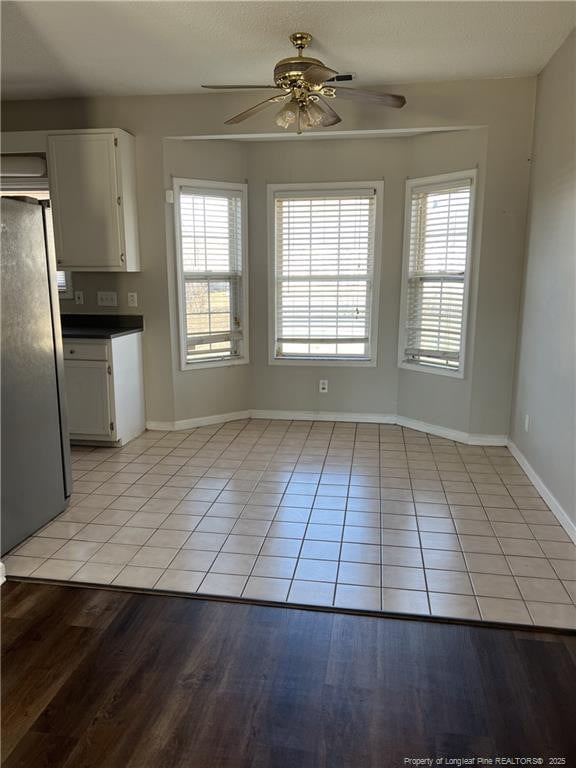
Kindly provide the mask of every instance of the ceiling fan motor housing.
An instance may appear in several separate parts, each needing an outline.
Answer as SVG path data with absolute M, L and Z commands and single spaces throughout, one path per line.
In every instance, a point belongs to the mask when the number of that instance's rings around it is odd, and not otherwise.
M 274 69 L 274 82 L 280 88 L 288 89 L 303 85 L 310 90 L 320 90 L 322 85 L 313 85 L 306 82 L 305 73 L 308 68 L 313 65 L 322 67 L 325 65 L 320 60 L 309 57 L 299 56 L 280 60 L 276 65 Z

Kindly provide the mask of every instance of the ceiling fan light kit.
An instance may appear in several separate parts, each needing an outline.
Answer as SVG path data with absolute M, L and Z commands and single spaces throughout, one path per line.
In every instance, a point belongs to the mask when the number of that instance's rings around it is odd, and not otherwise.
M 300 107 L 298 101 L 293 98 L 276 114 L 275 121 L 278 126 L 285 129 L 296 123 L 297 117 Z
M 208 89 L 231 90 L 275 89 L 282 92 L 226 120 L 226 124 L 237 124 L 276 103 L 285 102 L 275 118 L 276 125 L 285 129 L 295 128 L 297 134 L 301 134 L 303 129 L 333 126 L 342 120 L 327 101 L 340 97 L 360 101 L 376 103 L 386 107 L 401 108 L 407 102 L 403 96 L 338 86 L 339 73 L 315 58 L 304 56 L 303 52 L 311 43 L 312 35 L 305 32 L 297 32 L 290 35 L 290 40 L 298 52 L 297 56 L 286 58 L 279 61 L 274 68 L 274 85 L 207 85 L 201 86 Z

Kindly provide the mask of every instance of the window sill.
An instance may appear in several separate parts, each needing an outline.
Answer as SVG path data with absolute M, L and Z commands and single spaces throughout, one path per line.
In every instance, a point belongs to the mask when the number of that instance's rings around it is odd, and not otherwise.
M 463 366 L 457 370 L 451 370 L 420 363 L 408 363 L 403 361 L 398 363 L 398 367 L 401 369 L 422 373 L 428 373 L 461 380 L 464 379 L 464 373 Z
M 376 359 L 333 358 L 309 357 L 278 357 L 270 356 L 269 361 L 269 365 L 281 365 L 310 367 L 376 367 Z
M 206 361 L 181 364 L 180 369 L 181 372 L 188 372 L 211 368 L 217 368 L 230 367 L 249 364 L 250 360 L 244 357 L 239 359 L 223 359 L 211 361 Z

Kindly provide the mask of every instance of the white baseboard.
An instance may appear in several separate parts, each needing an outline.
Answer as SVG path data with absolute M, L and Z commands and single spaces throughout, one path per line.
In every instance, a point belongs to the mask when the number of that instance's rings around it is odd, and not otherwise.
M 343 412 L 251 410 L 251 418 L 291 420 L 351 422 L 387 424 L 393 424 L 468 444 L 475 445 L 506 446 L 507 442 L 507 435 L 494 435 L 472 434 L 392 414 L 380 414 Z
M 152 421 L 147 423 L 147 430 L 175 431 L 188 429 L 250 418 L 282 420 L 352 422 L 384 424 L 393 424 L 463 443 L 473 445 L 505 446 L 508 439 L 506 435 L 494 435 L 472 434 L 392 414 L 358 413 L 354 412 L 308 411 L 292 411 L 254 409 L 194 418 L 170 422 L 158 422 Z
M 530 480 L 564 529 L 576 544 L 576 523 L 572 520 L 553 494 L 528 461 L 524 455 L 513 441 L 508 440 L 507 447 L 518 462 Z
M 419 431 L 423 431 L 437 436 L 463 443 L 472 445 L 503 446 L 507 444 L 507 435 L 497 435 L 469 433 L 400 416 L 397 416 L 395 422 L 401 426 Z
M 196 428 L 197 427 L 205 426 L 250 418 L 251 413 L 248 409 L 243 411 L 233 412 L 202 417 L 193 418 L 170 422 L 148 421 L 146 425 L 147 430 L 164 431 L 176 431 Z
M 306 421 L 324 421 L 347 422 L 396 424 L 396 416 L 387 414 L 375 414 L 344 412 L 316 411 L 293 411 L 253 409 L 251 412 L 251 418 L 262 419 Z

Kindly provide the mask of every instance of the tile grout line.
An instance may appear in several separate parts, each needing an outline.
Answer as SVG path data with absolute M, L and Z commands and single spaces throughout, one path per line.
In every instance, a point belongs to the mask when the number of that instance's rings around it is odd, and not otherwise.
M 349 492 L 351 484 L 352 472 L 354 464 L 354 459 L 356 444 L 356 440 L 358 431 L 358 427 L 355 423 L 354 428 L 354 436 L 352 444 L 352 450 L 350 470 L 348 474 L 348 480 L 346 500 L 343 519 L 341 536 L 338 555 L 338 559 L 336 571 L 334 594 L 333 602 L 335 605 L 338 588 L 340 571 L 342 560 L 342 552 L 344 541 L 344 533 L 346 526 L 348 512 Z M 380 610 L 382 607 L 381 593 L 380 596 Z
M 433 615 L 432 610 L 432 606 L 430 598 L 430 592 L 428 584 L 428 579 L 425 559 L 424 561 L 422 538 L 420 534 L 420 526 L 419 517 L 417 514 L 416 500 L 414 494 L 414 489 L 412 481 L 412 476 L 409 469 L 409 473 L 410 483 L 414 507 L 418 537 L 420 544 L 420 554 L 422 565 L 426 596 L 426 601 L 428 606 L 429 614 Z M 404 440 L 405 452 L 407 455 L 406 445 Z M 404 431 L 402 434 L 404 439 Z
M 301 558 L 301 554 L 306 540 L 306 535 L 318 493 L 319 488 L 322 475 L 322 471 L 325 465 L 325 458 L 322 463 L 322 468 L 319 472 L 319 477 L 316 484 L 316 488 L 305 527 L 304 534 L 301 539 L 298 553 L 294 570 L 291 578 L 286 600 L 286 602 L 290 602 L 289 600 L 295 580 L 300 580 L 295 578 Z M 312 424 L 307 435 L 307 441 L 313 430 L 313 424 Z M 330 604 L 332 606 L 334 602 L 335 586 L 332 601 Z M 330 433 L 332 436 L 334 428 L 332 426 Z M 303 451 L 301 451 L 299 457 L 302 456 Z
M 148 445 L 144 444 L 139 446 L 136 453 L 125 454 L 123 449 L 107 452 L 106 456 L 100 461 L 96 461 L 93 469 L 86 472 L 82 472 L 80 476 L 84 476 L 88 474 L 92 471 L 98 471 L 97 467 L 104 465 L 109 461 L 113 461 L 114 454 L 120 459 L 130 456 L 134 457 L 129 462 L 117 461 L 116 463 L 124 463 L 124 466 L 101 483 L 92 492 L 94 495 L 96 490 L 100 489 L 107 483 L 113 484 L 116 475 L 118 475 L 117 481 L 122 480 L 122 472 L 128 472 L 130 463 L 138 463 L 137 459 L 145 455 L 155 455 L 160 457 L 154 464 L 150 464 L 148 469 L 144 472 L 140 474 L 139 478 L 126 488 L 120 495 L 129 495 L 129 489 L 134 485 L 139 483 L 143 476 L 150 473 L 153 468 L 158 468 L 166 457 L 172 455 L 176 457 L 175 451 L 179 451 L 181 446 L 193 435 L 196 434 L 194 451 L 190 454 L 185 454 L 185 462 L 173 464 L 168 463 L 166 466 L 177 466 L 176 471 L 166 474 L 160 486 L 154 486 L 154 490 L 152 496 L 146 498 L 141 506 L 143 506 L 163 488 L 175 478 L 192 457 L 202 454 L 203 450 L 208 446 L 209 455 L 201 462 L 202 466 L 198 465 L 198 470 L 203 470 L 201 475 L 195 475 L 195 484 L 192 488 L 196 487 L 196 485 L 202 477 L 206 477 L 211 468 L 220 461 L 222 457 L 242 432 L 247 431 L 250 422 L 244 422 L 241 429 L 231 434 L 227 434 L 224 442 L 217 445 L 210 445 L 214 437 L 220 432 L 226 431 L 222 426 L 215 430 L 211 430 L 187 431 L 183 437 L 177 442 L 172 442 L 167 446 L 163 446 L 163 438 L 161 435 L 157 440 L 151 441 L 147 441 Z M 464 474 L 469 478 L 465 482 L 471 483 L 476 489 L 477 494 L 479 492 L 476 486 L 481 484 L 486 485 L 494 484 L 492 475 L 497 476 L 500 483 L 506 484 L 506 489 L 502 495 L 506 495 L 512 506 L 506 505 L 506 508 L 510 508 L 518 511 L 518 503 L 516 497 L 512 497 L 508 491 L 509 487 L 526 488 L 530 488 L 534 492 L 533 486 L 528 482 L 518 482 L 522 478 L 526 479 L 522 471 L 518 471 L 517 463 L 504 452 L 491 454 L 482 449 L 474 451 L 461 451 L 456 443 L 452 441 L 446 443 L 446 447 L 453 446 L 458 455 L 460 462 L 464 464 L 463 468 L 465 472 L 447 469 L 443 471 L 447 477 L 450 470 L 455 476 Z M 434 459 L 435 472 L 439 477 L 439 484 L 444 487 L 444 482 L 460 482 L 452 478 L 449 480 L 444 477 L 439 465 L 444 464 L 457 463 L 453 461 L 448 461 L 441 455 L 442 451 L 437 448 L 438 445 L 443 446 L 439 441 L 431 441 L 429 436 L 423 436 L 424 440 L 415 440 L 413 444 L 406 443 L 406 430 L 402 430 L 403 452 L 406 458 L 404 464 L 410 464 L 409 452 L 414 455 L 410 458 L 414 461 L 426 460 L 431 458 Z M 330 428 L 330 436 L 324 446 L 323 454 L 322 468 L 319 474 L 320 478 L 317 484 L 313 502 L 309 512 L 304 534 L 301 540 L 299 555 L 297 561 L 299 561 L 305 536 L 312 519 L 314 504 L 319 494 L 322 476 L 323 473 L 330 461 L 330 455 L 331 445 L 336 431 L 333 424 Z M 230 476 L 226 478 L 227 481 L 223 487 L 217 490 L 222 491 L 238 469 L 242 467 L 243 463 L 250 460 L 250 455 L 268 428 L 273 422 L 267 421 L 264 429 L 258 430 L 254 430 L 251 436 L 251 443 L 247 450 L 240 454 L 240 462 L 231 462 L 237 466 Z M 361 446 L 356 447 L 358 442 L 365 442 L 357 440 L 358 430 L 358 425 L 354 426 L 355 433 L 354 446 L 352 456 L 352 464 L 350 472 L 352 472 L 354 464 L 357 460 L 360 468 L 365 467 L 369 469 L 370 465 L 369 454 L 365 456 L 360 455 L 356 456 L 356 453 L 362 450 Z M 183 549 L 184 545 L 197 527 L 206 517 L 218 517 L 208 515 L 209 510 L 219 496 L 219 492 L 213 501 L 209 502 L 208 507 L 201 516 L 195 527 L 192 531 L 186 531 L 187 537 L 183 543 L 177 548 L 177 552 L 171 559 L 169 563 L 161 568 L 162 572 L 166 572 L 176 556 Z M 541 539 L 536 537 L 532 526 L 536 527 L 540 524 L 545 525 L 550 525 L 550 523 L 542 522 L 530 523 L 521 510 L 519 510 L 520 516 L 532 534 L 532 538 L 527 540 L 531 540 L 536 542 L 541 552 L 540 541 L 550 541 L 551 544 L 557 542 L 562 542 L 562 540 L 557 538 L 547 539 Z M 553 581 L 559 585 L 565 593 L 564 582 L 570 580 L 562 579 L 559 575 L 557 568 L 551 561 L 554 557 L 553 555 L 547 555 L 545 551 L 541 559 L 546 562 L 554 576 Z M 379 520 L 382 524 L 382 506 L 381 489 L 382 485 L 381 481 L 383 476 L 381 462 L 379 462 L 378 470 L 379 488 L 380 493 L 379 504 Z M 47 560 L 54 559 L 59 559 L 56 556 L 66 544 L 72 541 L 84 541 L 69 538 L 52 554 L 48 558 L 44 557 L 38 557 L 43 561 L 42 566 Z M 344 512 L 344 521 L 342 525 L 343 530 L 345 526 L 348 513 L 348 502 L 350 498 L 351 474 L 349 473 L 346 502 Z M 532 498 L 539 499 L 540 503 L 530 502 L 530 507 L 535 517 L 538 510 L 543 511 L 540 505 L 542 501 L 536 493 Z M 419 520 L 421 516 L 415 514 L 418 535 L 418 539 L 420 544 L 419 549 L 422 554 L 423 549 L 421 533 Z M 343 534 L 340 541 L 336 581 L 336 586 L 338 582 L 338 575 L 342 558 Z M 313 435 L 315 422 L 311 422 L 307 427 L 306 438 L 302 445 L 304 445 Z M 528 611 L 527 604 L 519 587 L 518 579 L 520 576 L 512 572 L 512 580 L 519 590 L 522 597 L 522 601 Z M 107 506 L 102 509 L 98 509 L 94 519 L 98 517 L 120 498 L 117 494 L 113 501 L 109 501 Z M 290 427 L 295 422 L 290 422 L 288 427 L 283 430 L 282 437 L 276 444 L 275 457 L 278 452 L 278 447 L 289 431 Z M 497 529 L 494 526 L 495 520 L 489 517 L 490 528 L 493 532 L 495 541 L 499 543 L 500 539 L 496 533 Z M 175 506 L 166 513 L 164 521 L 171 515 L 176 513 L 175 511 L 182 500 L 177 498 Z M 511 572 L 510 561 L 511 554 L 504 553 L 500 555 Z M 473 465 L 477 463 L 482 467 L 489 467 L 490 471 L 482 473 L 477 471 L 475 467 L 467 465 Z M 409 473 L 411 490 L 413 501 L 414 499 L 414 482 L 417 478 Z M 108 540 L 104 542 L 93 542 L 101 545 L 91 556 L 92 557 L 98 553 L 107 543 L 115 543 Z M 466 571 L 469 575 L 474 572 L 469 569 L 467 554 L 474 554 L 460 551 L 464 554 L 465 560 Z M 89 525 L 98 525 L 90 521 L 82 521 L 82 527 L 75 535 L 79 533 Z M 138 510 L 133 511 L 133 514 L 125 523 L 117 526 L 118 531 L 122 529 L 129 521 L 137 514 Z M 380 430 L 378 431 L 378 444 L 379 456 L 382 452 L 382 444 Z M 453 511 L 449 503 L 448 508 L 451 520 L 455 520 L 460 519 L 464 520 L 469 518 L 454 518 Z M 460 545 L 463 546 L 461 540 L 462 532 L 456 531 L 456 538 Z M 480 505 L 485 515 L 488 508 L 484 507 L 485 500 L 480 498 Z M 87 452 L 82 452 L 82 455 L 96 455 L 97 449 Z M 393 440 L 384 444 L 393 448 L 397 443 Z M 380 524 L 380 545 L 382 548 L 382 542 L 383 528 Z M 263 475 L 270 469 L 260 470 L 260 483 Z M 147 544 L 145 541 L 137 550 L 136 554 L 142 550 Z M 83 561 L 77 570 L 79 570 L 86 564 L 93 561 Z M 267 537 L 267 533 L 263 538 L 259 551 L 261 550 Z M 235 518 L 234 526 L 241 517 L 242 511 Z M 444 488 L 444 493 L 449 493 L 466 492 L 464 491 L 448 491 Z M 149 538 L 153 536 L 155 531 L 162 530 L 158 525 L 153 531 Z M 311 451 L 311 456 L 318 455 L 317 448 Z M 478 605 L 478 596 L 474 587 L 474 596 Z M 560 562 L 565 562 L 560 551 L 559 556 Z M 481 533 L 479 534 L 472 534 L 481 537 L 490 535 Z M 283 496 L 287 491 L 289 480 L 283 491 Z M 369 446 L 376 441 L 367 440 L 366 442 Z M 281 505 L 277 505 L 275 516 L 277 515 Z M 555 604 L 548 601 L 540 601 L 544 604 Z M 226 534 L 226 538 L 231 535 L 232 528 Z M 221 551 L 225 543 L 226 539 L 220 546 L 219 552 Z M 429 588 L 426 581 L 426 590 L 429 597 Z M 547 579 L 543 575 L 533 578 Z M 82 495 L 82 498 L 89 496 L 90 492 Z M 366 476 L 371 477 L 372 473 L 367 471 Z M 532 497 L 523 495 L 522 498 L 528 499 Z M 427 447 L 423 448 L 421 446 L 424 441 Z M 161 453 L 147 453 L 154 451 L 161 451 Z M 417 454 L 422 452 L 422 460 Z M 522 553 L 518 557 L 529 556 Z M 566 599 L 571 597 L 566 591 Z M 380 555 L 380 566 L 382 566 L 382 558 Z M 268 468 L 271 462 L 269 460 L 266 465 Z M 452 454 L 447 454 L 447 458 L 451 458 Z M 476 457 L 480 457 L 480 461 L 475 461 Z M 487 474 L 486 478 L 482 478 L 482 474 Z M 367 452 L 371 450 L 370 447 L 366 447 Z M 450 572 L 450 569 L 439 569 Z M 255 457 L 252 462 L 259 461 Z M 120 568 L 127 567 L 124 563 Z M 504 599 L 519 599 L 517 598 L 501 598 Z M 292 478 L 294 466 L 290 476 Z M 257 552 L 255 561 L 259 557 Z M 304 452 L 301 449 L 299 456 Z M 499 460 L 501 456 L 505 461 Z M 335 462 L 335 466 L 338 466 L 338 462 Z M 485 482 L 485 480 L 490 480 L 490 482 Z M 573 598 L 571 602 L 576 602 Z M 494 456 L 495 462 L 491 457 Z M 91 507 L 87 505 L 88 510 Z M 424 574 L 426 569 L 424 565 Z M 340 462 L 340 470 L 342 462 Z M 162 478 L 162 474 L 158 473 Z M 109 538 L 113 538 L 114 534 Z M 320 431 L 325 432 L 325 429 Z M 360 476 L 365 473 L 360 473 Z
M 267 533 L 264 537 L 258 553 L 255 558 L 253 565 L 247 578 L 246 583 L 242 591 L 243 596 L 249 581 L 252 576 L 255 567 L 267 537 Z M 290 473 L 290 479 L 286 482 L 286 487 L 282 494 L 282 497 L 272 520 L 269 527 L 270 528 L 277 518 L 278 512 L 281 508 L 281 503 L 285 495 L 292 478 L 294 471 L 293 469 Z M 286 600 L 282 602 L 287 602 L 288 597 L 292 584 L 292 580 L 290 580 L 286 596 Z M 273 455 L 276 456 L 278 452 L 278 448 Z M 297 456 L 301 456 L 302 451 L 301 450 Z M 298 561 L 297 557 L 295 568 L 296 569 Z M 290 422 L 291 425 L 294 422 Z

